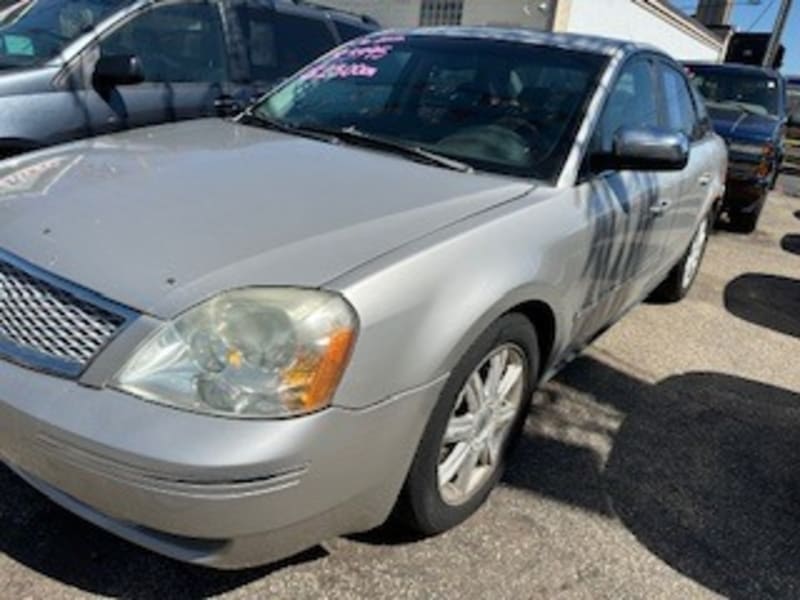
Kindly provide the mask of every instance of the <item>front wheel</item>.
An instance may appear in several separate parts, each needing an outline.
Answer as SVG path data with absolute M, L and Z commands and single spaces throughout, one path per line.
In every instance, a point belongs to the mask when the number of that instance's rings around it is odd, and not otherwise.
M 706 216 L 698 225 L 689 247 L 681 260 L 670 272 L 667 277 L 651 295 L 651 300 L 658 302 L 678 302 L 687 295 L 697 276 L 707 244 L 710 227 L 710 218 Z
M 473 514 L 484 502 L 502 474 L 509 449 L 521 431 L 538 372 L 539 354 L 536 332 L 528 319 L 519 314 L 509 314 L 496 321 L 471 347 L 452 372 L 429 421 L 413 462 L 398 507 L 398 515 L 406 525 L 425 535 L 433 535 L 453 527 Z

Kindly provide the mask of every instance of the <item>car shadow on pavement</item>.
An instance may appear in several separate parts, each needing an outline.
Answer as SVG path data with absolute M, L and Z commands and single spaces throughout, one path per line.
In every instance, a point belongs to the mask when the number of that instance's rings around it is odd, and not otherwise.
M 677 571 L 722 595 L 737 598 L 767 597 L 796 598 L 800 589 L 800 398 L 800 394 L 750 380 L 714 373 L 693 373 L 672 377 L 653 385 L 628 376 L 596 360 L 581 357 L 559 376 L 555 386 L 560 391 L 535 406 L 529 424 L 544 418 L 563 402 L 577 402 L 572 396 L 583 397 L 584 411 L 571 409 L 568 414 L 588 414 L 576 423 L 562 422 L 558 427 L 526 433 L 505 480 L 506 484 L 619 519 L 645 547 Z M 619 417 L 616 431 L 585 431 L 582 438 L 576 431 L 586 428 L 586 424 L 607 421 L 609 412 Z M 608 434 L 608 452 L 598 452 L 589 441 Z
M 737 317 L 758 325 L 795 337 L 800 337 L 800 280 L 773 275 L 749 273 L 740 276 L 728 283 L 724 292 L 724 303 L 727 310 Z
M 781 248 L 786 251 L 790 253 L 800 255 L 800 234 L 787 234 L 782 238 L 781 243 Z
M 97 528 L 54 504 L 25 483 L 0 463 L 0 553 L 36 572 L 87 593 L 113 597 L 136 598 L 203 598 L 233 590 L 289 566 L 322 558 L 327 554 L 320 546 L 289 559 L 261 568 L 233 572 L 219 571 L 180 563 L 139 548 Z

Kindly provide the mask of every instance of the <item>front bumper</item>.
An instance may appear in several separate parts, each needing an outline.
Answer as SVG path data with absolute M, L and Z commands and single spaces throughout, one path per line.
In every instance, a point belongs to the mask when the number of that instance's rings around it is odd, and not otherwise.
M 775 168 L 774 161 L 769 163 L 769 167 L 766 173 L 763 170 L 763 162 L 761 157 L 742 155 L 730 154 L 727 176 L 727 181 L 734 185 L 743 186 L 747 185 L 752 187 L 765 189 L 769 187 Z
M 723 201 L 723 210 L 733 210 L 744 213 L 759 209 L 767 193 L 773 184 L 777 166 L 773 163 L 769 163 L 769 168 L 765 170 L 761 157 L 752 156 L 735 153 L 730 153 L 726 181 L 726 191 Z
M 0 361 L 0 459 L 54 501 L 90 521 L 130 541 L 175 559 L 222 568 L 238 568 L 261 564 L 288 556 L 333 536 L 371 529 L 386 519 L 396 499 L 443 380 L 391 398 L 359 411 L 334 407 L 299 419 L 263 421 L 237 421 L 193 414 L 155 405 L 112 390 L 96 390 Z

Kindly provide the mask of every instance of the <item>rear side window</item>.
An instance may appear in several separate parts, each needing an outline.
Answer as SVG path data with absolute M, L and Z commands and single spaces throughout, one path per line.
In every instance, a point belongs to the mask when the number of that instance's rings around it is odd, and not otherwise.
M 670 130 L 679 131 L 694 139 L 698 137 L 699 129 L 697 116 L 688 83 L 683 74 L 676 69 L 661 63 L 659 70 L 666 115 L 666 125 Z
M 698 127 L 695 138 L 700 138 L 705 136 L 709 133 L 713 131 L 713 125 L 704 98 L 695 85 L 690 81 L 689 85 L 693 98 L 698 120 Z
M 281 13 L 261 8 L 249 7 L 240 7 L 236 9 L 245 39 L 251 71 L 251 79 L 268 82 L 287 77 L 337 45 L 326 23 L 322 20 Z

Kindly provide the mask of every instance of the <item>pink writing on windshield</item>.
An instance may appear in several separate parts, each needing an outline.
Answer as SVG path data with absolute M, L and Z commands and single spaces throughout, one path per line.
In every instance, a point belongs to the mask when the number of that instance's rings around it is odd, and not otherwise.
M 338 58 L 358 58 L 366 60 L 379 60 L 383 58 L 391 52 L 394 47 L 390 45 L 371 45 L 367 46 L 358 46 L 345 48 L 333 55 Z
M 370 78 L 375 76 L 378 71 L 377 68 L 364 63 L 329 63 L 314 67 L 303 73 L 302 78 L 315 80 L 326 79 L 332 79 L 358 77 Z

